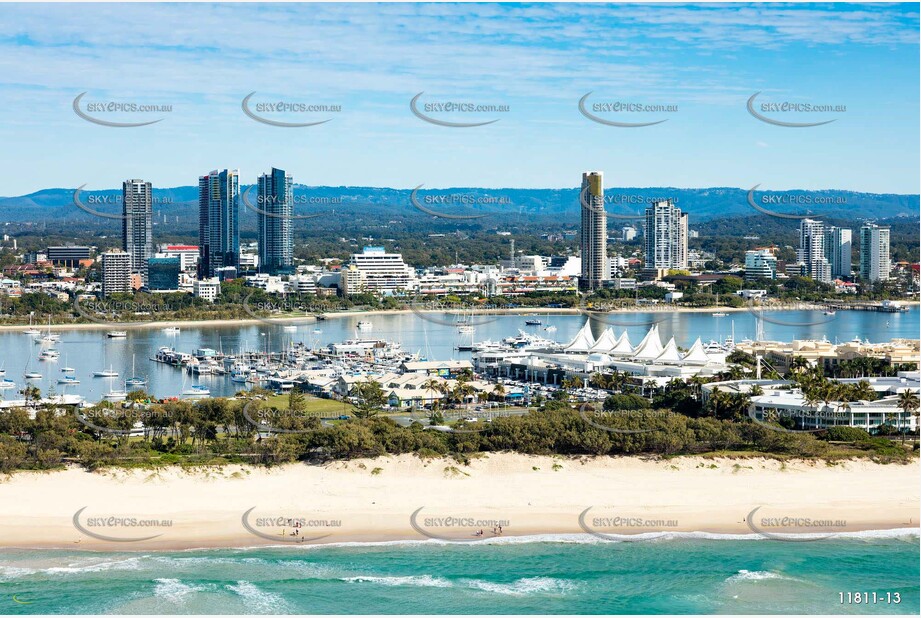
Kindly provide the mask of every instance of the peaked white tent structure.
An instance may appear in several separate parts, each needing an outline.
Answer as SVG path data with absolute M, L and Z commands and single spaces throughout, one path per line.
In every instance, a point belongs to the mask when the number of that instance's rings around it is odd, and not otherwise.
M 663 352 L 663 348 L 658 331 L 658 325 L 653 325 L 644 338 L 636 348 L 633 354 L 633 358 L 637 360 L 654 360 Z
M 608 353 L 614 349 L 618 342 L 611 328 L 607 328 L 596 341 L 592 347 L 590 352 L 597 353 Z
M 676 363 L 682 361 L 681 356 L 674 338 L 673 336 L 666 345 L 662 352 L 656 357 L 655 362 Z
M 698 337 L 687 353 L 683 356 L 682 361 L 689 364 L 707 364 L 711 360 L 706 353 L 700 338 Z
M 583 326 L 573 339 L 564 349 L 565 352 L 574 353 L 586 353 L 590 351 L 595 343 L 595 339 L 591 332 L 590 323 L 588 319 Z
M 633 352 L 633 348 L 629 340 L 629 336 L 625 330 L 617 341 L 614 347 L 609 354 L 621 356 L 632 356 Z

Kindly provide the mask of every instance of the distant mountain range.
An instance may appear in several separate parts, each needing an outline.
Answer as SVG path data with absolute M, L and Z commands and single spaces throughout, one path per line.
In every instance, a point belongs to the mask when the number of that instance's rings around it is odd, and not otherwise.
M 513 217 L 520 222 L 523 215 L 529 220 L 556 221 L 565 225 L 575 225 L 579 219 L 579 189 L 512 189 L 457 188 L 429 190 L 422 187 L 414 198 L 425 210 L 459 216 L 468 223 L 479 222 L 484 226 L 501 225 L 504 218 Z M 792 190 L 754 193 L 755 204 L 764 209 L 780 213 L 818 215 L 847 220 L 919 216 L 919 195 L 862 193 L 836 190 L 812 191 Z M 684 189 L 667 187 L 623 188 L 606 188 L 607 211 L 613 214 L 634 215 L 642 212 L 645 202 L 653 198 L 672 198 L 690 217 L 691 226 L 716 218 L 769 216 L 749 205 L 747 190 L 727 187 Z M 295 186 L 295 214 L 334 213 L 342 222 L 354 215 L 364 220 L 370 217 L 386 218 L 432 217 L 413 205 L 413 190 L 369 187 Z M 53 188 L 21 196 L 0 198 L 0 220 L 7 222 L 50 222 L 103 220 L 78 208 L 74 203 L 74 189 Z M 154 212 L 162 224 L 190 224 L 197 221 L 198 186 L 154 189 Z M 114 214 L 120 212 L 120 189 L 82 190 L 79 201 L 93 211 Z M 254 210 L 241 207 L 242 226 L 248 227 L 255 218 Z M 254 189 L 248 191 L 249 204 L 256 204 L 256 194 Z M 477 214 L 490 215 L 479 219 L 471 218 Z

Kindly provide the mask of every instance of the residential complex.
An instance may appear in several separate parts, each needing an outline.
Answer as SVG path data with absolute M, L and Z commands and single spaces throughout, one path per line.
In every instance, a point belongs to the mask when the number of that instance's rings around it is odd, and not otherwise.
M 340 288 L 343 294 L 351 294 L 365 291 L 386 294 L 390 294 L 412 290 L 415 285 L 415 271 L 403 261 L 402 255 L 398 253 L 387 253 L 383 247 L 375 246 L 364 247 L 363 252 L 352 255 L 348 266 L 342 272 Z
M 580 248 L 581 254 L 581 273 L 580 286 L 584 289 L 593 290 L 602 287 L 605 280 L 609 278 L 607 270 L 607 216 L 605 210 L 603 177 L 602 172 L 592 171 L 583 174 L 580 196 L 581 224 Z
M 860 228 L 860 267 L 859 271 L 861 279 L 872 282 L 889 280 L 890 271 L 890 258 L 889 254 L 890 242 L 890 230 L 888 226 L 881 226 L 871 223 L 867 223 Z
M 675 206 L 671 200 L 660 200 L 647 207 L 645 213 L 645 268 L 650 269 L 688 269 L 688 215 Z
M 284 171 L 273 167 L 270 173 L 261 175 L 258 179 L 257 225 L 258 239 L 258 266 L 260 272 L 274 274 L 291 273 L 293 262 L 293 244 L 292 239 L 293 179 Z
M 802 266 L 802 271 L 804 275 L 821 282 L 827 283 L 831 281 L 831 267 L 826 257 L 824 224 L 820 221 L 812 219 L 802 219 L 800 226 L 800 241 L 797 256 L 798 261 Z
M 773 249 L 767 248 L 746 251 L 745 258 L 745 280 L 768 279 L 777 279 L 777 260 Z
M 830 226 L 826 226 L 825 231 L 825 257 L 829 264 L 831 277 L 852 277 L 852 229 Z
M 152 228 L 152 183 L 137 179 L 123 181 L 122 196 L 123 211 L 122 216 L 122 249 L 130 255 L 131 261 L 131 272 L 140 274 L 146 285 L 148 276 L 147 270 L 148 262 L 153 253 Z
M 132 259 L 129 253 L 119 250 L 112 250 L 101 254 L 102 278 L 101 292 L 103 297 L 107 297 L 117 293 L 126 293 L 132 291 L 131 283 L 132 265 Z
M 215 170 L 199 178 L 199 249 L 200 253 L 199 270 L 199 277 L 213 277 L 217 269 L 224 267 L 237 267 L 240 252 L 239 241 L 239 171 L 226 169 L 222 171 Z

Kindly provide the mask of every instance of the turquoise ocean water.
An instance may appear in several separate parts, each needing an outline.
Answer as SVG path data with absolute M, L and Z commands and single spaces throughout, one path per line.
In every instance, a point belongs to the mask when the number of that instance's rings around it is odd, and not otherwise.
M 799 543 L 737 537 L 664 539 L 616 543 L 580 538 L 537 538 L 461 544 L 429 542 L 146 553 L 103 553 L 70 551 L 0 550 L 0 601 L 3 614 L 109 614 L 304 613 L 308 614 L 405 613 L 548 614 L 679 613 L 900 613 L 919 614 L 919 536 L 872 533 L 862 536 Z M 840 604 L 840 592 L 877 593 L 878 599 L 899 592 L 901 604 Z

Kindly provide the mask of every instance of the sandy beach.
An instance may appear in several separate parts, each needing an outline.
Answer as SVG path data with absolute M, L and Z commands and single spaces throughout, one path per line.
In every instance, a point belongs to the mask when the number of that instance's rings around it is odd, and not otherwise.
M 0 480 L 0 546 L 113 550 L 163 550 L 216 547 L 438 539 L 469 541 L 480 528 L 489 539 L 496 525 L 503 525 L 502 536 L 575 534 L 624 535 L 669 532 L 704 532 L 726 534 L 786 534 L 918 528 L 919 496 L 919 461 L 906 465 L 880 465 L 864 460 L 839 463 L 685 457 L 672 459 L 535 457 L 509 454 L 491 454 L 462 465 L 450 459 L 421 460 L 409 455 L 314 466 L 296 464 L 274 469 L 232 466 L 188 472 L 177 469 L 88 472 L 76 468 L 50 473 L 20 472 Z M 805 530 L 774 521 L 782 517 L 828 521 L 820 528 Z
M 263 318 L 183 320 L 163 320 L 131 322 L 92 322 L 57 324 L 37 323 L 32 326 L 43 331 L 92 330 L 110 330 L 115 327 L 122 329 L 151 329 L 171 327 L 190 328 L 230 326 L 248 326 L 261 323 L 296 324 L 316 323 L 316 318 L 312 316 L 288 316 L 281 315 Z M 678 307 L 663 303 L 638 308 L 632 307 L 611 309 L 609 313 L 617 314 L 642 313 L 711 313 L 717 311 L 731 313 L 750 311 L 751 307 Z M 522 307 L 507 309 L 498 309 L 479 312 L 475 315 L 577 315 L 583 312 L 587 317 L 593 312 L 577 308 L 557 308 Z M 463 309 L 440 309 L 434 310 L 410 309 L 356 311 L 335 311 L 322 314 L 328 319 L 382 315 L 394 315 L 414 313 L 431 314 L 439 314 L 447 312 L 462 313 Z M 798 304 L 796 305 L 759 306 L 758 311 L 808 310 L 822 310 L 825 306 L 817 305 Z M 0 324 L 0 332 L 9 331 L 22 331 L 30 327 L 28 323 Z M 909 307 L 921 304 L 917 301 L 899 301 L 902 305 Z

